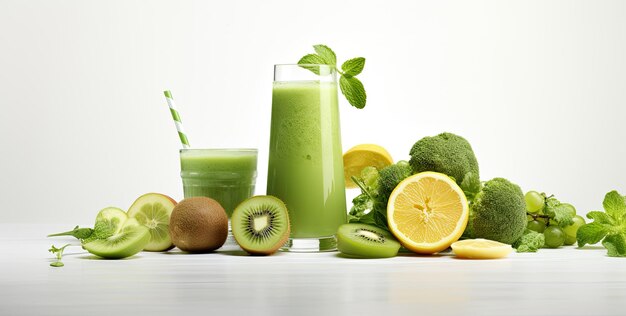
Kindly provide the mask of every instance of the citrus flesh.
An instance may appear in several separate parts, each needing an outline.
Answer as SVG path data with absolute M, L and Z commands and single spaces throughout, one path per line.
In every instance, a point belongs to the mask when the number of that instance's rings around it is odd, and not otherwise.
M 456 256 L 460 258 L 473 259 L 497 259 L 507 257 L 513 250 L 510 245 L 487 239 L 468 239 L 465 240 L 454 242 L 451 247 Z
M 127 213 L 130 218 L 135 218 L 141 224 L 145 226 L 149 229 L 151 237 L 150 242 L 146 245 L 144 250 L 149 251 L 164 251 L 172 248 L 173 246 L 169 232 L 169 225 L 171 214 L 177 203 L 171 197 L 158 193 L 149 193 L 141 196 L 132 204 Z
M 387 208 L 388 225 L 394 235 L 404 247 L 414 252 L 422 254 L 432 254 L 446 249 L 454 242 L 460 238 L 467 225 L 469 214 L 469 209 L 466 197 L 460 187 L 451 178 L 444 174 L 433 172 L 422 172 L 409 177 L 398 184 L 390 196 Z
M 359 177 L 362 169 L 371 166 L 375 167 L 379 170 L 386 166 L 393 164 L 393 159 L 386 149 L 378 145 L 372 144 L 361 144 L 353 147 L 344 153 L 343 158 L 345 182 L 346 184 L 346 188 L 357 188 L 357 186 L 351 179 L 352 176 Z

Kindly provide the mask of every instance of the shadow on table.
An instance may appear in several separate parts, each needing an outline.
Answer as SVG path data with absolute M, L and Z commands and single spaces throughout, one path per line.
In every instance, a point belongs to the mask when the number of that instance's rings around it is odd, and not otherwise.
M 111 259 L 103 258 L 95 255 L 87 254 L 85 255 L 84 255 L 77 257 L 78 259 L 89 260 L 99 260 L 108 261 L 112 260 L 116 261 L 121 260 L 134 260 L 142 258 L 139 256 L 132 256 L 124 258 L 118 259 Z
M 425 255 L 409 252 L 399 252 L 397 256 L 398 257 L 406 257 L 427 258 L 440 258 L 444 257 L 453 256 L 453 254 L 449 253 L 441 253 L 429 255 Z M 389 259 L 387 258 L 368 258 L 352 256 L 344 254 L 339 252 L 334 256 L 338 258 L 353 259 L 368 260 L 377 259 Z

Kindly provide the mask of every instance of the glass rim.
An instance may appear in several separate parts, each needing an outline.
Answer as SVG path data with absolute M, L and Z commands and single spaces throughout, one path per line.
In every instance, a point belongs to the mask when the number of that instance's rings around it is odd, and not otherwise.
M 336 68 L 335 66 L 326 64 L 274 64 L 274 67 L 278 67 L 295 66 L 301 67 L 304 66 L 322 66 L 327 67 L 332 69 Z
M 180 153 L 189 152 L 209 152 L 213 153 L 222 152 L 227 152 L 248 153 L 258 153 L 258 149 L 256 148 L 184 148 L 179 150 Z

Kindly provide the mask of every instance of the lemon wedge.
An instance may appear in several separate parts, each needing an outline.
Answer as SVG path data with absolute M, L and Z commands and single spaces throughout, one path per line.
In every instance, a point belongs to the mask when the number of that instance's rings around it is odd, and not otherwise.
M 386 149 L 378 145 L 372 144 L 361 144 L 353 147 L 344 153 L 343 158 L 344 172 L 346 188 L 356 188 L 357 186 L 351 179 L 352 176 L 358 177 L 363 169 L 366 167 L 371 166 L 375 167 L 380 170 L 380 169 L 393 163 L 393 159 Z

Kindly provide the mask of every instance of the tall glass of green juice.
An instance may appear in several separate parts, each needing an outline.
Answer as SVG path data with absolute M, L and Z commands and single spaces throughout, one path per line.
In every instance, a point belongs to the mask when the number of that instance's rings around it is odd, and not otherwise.
M 181 175 L 185 198 L 200 196 L 210 197 L 220 203 L 230 218 L 235 207 L 244 200 L 253 195 L 256 181 L 257 155 L 257 149 L 180 149 Z
M 291 225 L 290 240 L 283 250 L 303 252 L 332 251 L 336 249 L 336 234 L 338 227 L 347 222 L 346 215 L 345 186 L 343 172 L 342 150 L 340 132 L 336 72 L 333 67 L 325 65 L 276 65 L 274 74 L 267 193 L 283 200 L 287 206 Z

